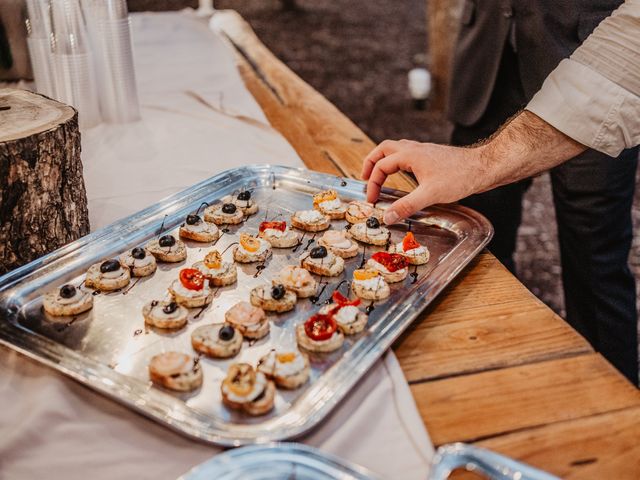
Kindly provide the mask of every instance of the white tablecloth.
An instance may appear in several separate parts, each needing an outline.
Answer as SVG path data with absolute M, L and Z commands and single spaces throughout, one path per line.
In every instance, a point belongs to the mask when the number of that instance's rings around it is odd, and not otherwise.
M 143 121 L 128 125 L 102 125 L 83 133 L 83 158 L 92 229 L 99 228 L 227 168 L 248 163 L 273 163 L 297 166 L 303 165 L 290 145 L 268 125 L 263 113 L 243 85 L 228 47 L 202 23 L 187 13 L 134 14 L 133 19 L 134 45 Z M 2 347 L 0 351 L 0 478 L 5 479 L 99 479 L 130 478 L 171 479 L 220 451 L 215 447 L 189 440 L 87 389 L 64 376 Z M 302 441 L 367 467 L 386 478 L 425 479 L 433 449 L 395 355 L 389 353 L 379 361 L 328 419 Z M 239 114 L 255 120 L 247 122 L 229 114 Z

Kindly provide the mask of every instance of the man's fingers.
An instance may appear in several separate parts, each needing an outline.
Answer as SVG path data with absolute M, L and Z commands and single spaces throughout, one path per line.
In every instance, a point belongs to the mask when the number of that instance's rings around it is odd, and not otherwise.
M 371 202 L 375 202 L 378 198 L 381 189 L 387 177 L 399 170 L 399 154 L 392 154 L 378 161 L 371 172 L 367 186 L 367 201 Z
M 365 158 L 363 162 L 363 167 L 361 176 L 364 180 L 368 180 L 373 169 L 376 163 L 387 156 L 395 152 L 397 147 L 397 142 L 389 140 L 385 140 L 372 150 Z
M 408 194 L 394 202 L 385 212 L 383 222 L 388 225 L 397 223 L 417 212 L 430 204 L 430 197 L 429 192 L 425 186 L 419 186 Z

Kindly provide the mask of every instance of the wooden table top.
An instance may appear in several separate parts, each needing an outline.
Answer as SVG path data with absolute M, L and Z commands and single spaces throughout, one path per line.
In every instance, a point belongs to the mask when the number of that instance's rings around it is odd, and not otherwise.
M 620 479 L 640 477 L 640 392 L 589 346 L 586 341 L 531 293 L 487 251 L 474 260 L 398 341 L 394 349 L 411 387 L 418 408 L 435 446 L 460 441 L 489 448 L 566 478 Z M 247 86 L 261 106 L 272 125 L 286 137 L 310 169 L 358 179 L 363 157 L 375 146 L 369 138 L 334 106 L 275 57 L 260 41 L 246 22 L 235 11 L 218 12 L 216 21 L 237 52 L 238 67 Z M 412 180 L 402 175 L 394 175 L 388 185 L 405 191 L 413 188 Z

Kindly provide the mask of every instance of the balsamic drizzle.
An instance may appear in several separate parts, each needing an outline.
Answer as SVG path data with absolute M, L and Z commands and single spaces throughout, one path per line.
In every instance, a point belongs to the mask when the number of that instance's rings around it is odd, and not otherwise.
M 209 207 L 209 203 L 207 202 L 202 202 L 200 206 L 198 208 L 195 213 L 195 215 L 198 215 L 202 207 L 206 205 L 208 207 Z
M 209 304 L 202 306 L 198 312 L 193 318 L 195 319 L 199 318 L 204 311 L 205 310 L 207 309 L 208 305 Z
M 307 233 L 308 232 L 304 231 L 302 236 L 299 240 L 297 244 L 293 247 L 292 248 L 292 252 L 296 252 L 301 245 Z
M 78 318 L 78 316 L 74 316 L 70 321 L 56 327 L 56 331 L 58 332 L 62 332 L 63 331 L 67 328 L 71 326 Z
M 166 219 L 167 219 L 168 215 L 166 214 L 164 217 L 162 222 L 161 225 L 156 233 L 156 235 L 160 235 L 163 232 Z
M 315 240 L 316 235 L 314 232 L 314 234 L 307 242 L 307 244 L 303 250 L 303 251 L 307 251 L 310 246 Z
M 141 279 L 141 277 L 137 277 L 134 282 L 127 287 L 122 293 L 123 295 L 127 295 L 131 289 L 133 289 L 138 283 Z
M 362 259 L 360 264 L 358 268 L 361 269 L 364 267 L 366 260 L 366 254 L 367 246 L 365 243 L 363 247 Z
M 256 272 L 253 276 L 253 278 L 257 278 L 262 272 L 266 267 L 265 263 L 262 263 L 256 266 Z
M 373 300 L 366 308 L 365 311 L 368 314 L 370 314 L 375 308 Z
M 221 256 L 229 250 L 232 246 L 237 245 L 240 243 L 238 242 L 233 242 L 227 246 L 220 254 Z
M 417 282 L 418 276 L 417 270 L 418 266 L 416 264 L 414 267 L 414 271 L 410 273 L 410 277 L 412 278 L 411 284 L 413 284 Z
M 134 331 L 133 336 L 135 337 L 143 333 L 143 329 L 138 329 Z
M 332 302 L 333 294 L 338 291 L 341 286 L 345 283 L 349 284 L 348 290 L 348 294 L 346 295 L 349 295 L 350 287 L 350 283 L 349 281 L 345 279 L 340 282 L 334 289 L 332 293 L 324 302 L 324 304 L 328 305 Z
M 322 281 L 324 277 L 321 277 L 320 282 L 322 286 L 321 290 L 315 295 L 311 297 L 310 298 L 311 303 L 315 305 L 319 302 L 320 298 L 324 292 L 328 284 L 328 282 L 324 282 Z

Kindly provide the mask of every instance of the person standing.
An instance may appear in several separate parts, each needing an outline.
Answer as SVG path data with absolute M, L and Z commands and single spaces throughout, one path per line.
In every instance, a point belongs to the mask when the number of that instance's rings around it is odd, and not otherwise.
M 595 150 L 587 150 L 550 171 L 558 228 L 567 321 L 633 383 L 638 384 L 638 351 L 635 282 L 628 266 L 628 259 L 632 238 L 631 210 L 639 149 L 635 147 L 625 150 L 614 159 Z M 465 0 L 459 37 L 456 47 L 450 88 L 449 117 L 454 124 L 452 145 L 470 145 L 490 136 L 508 119 L 521 110 L 541 87 L 545 78 L 591 34 L 595 27 L 623 2 L 615 0 Z M 484 213 L 495 226 L 495 236 L 489 248 L 511 271 L 515 270 L 513 258 L 521 216 L 522 198 L 531 181 L 528 179 L 465 198 L 460 202 Z

